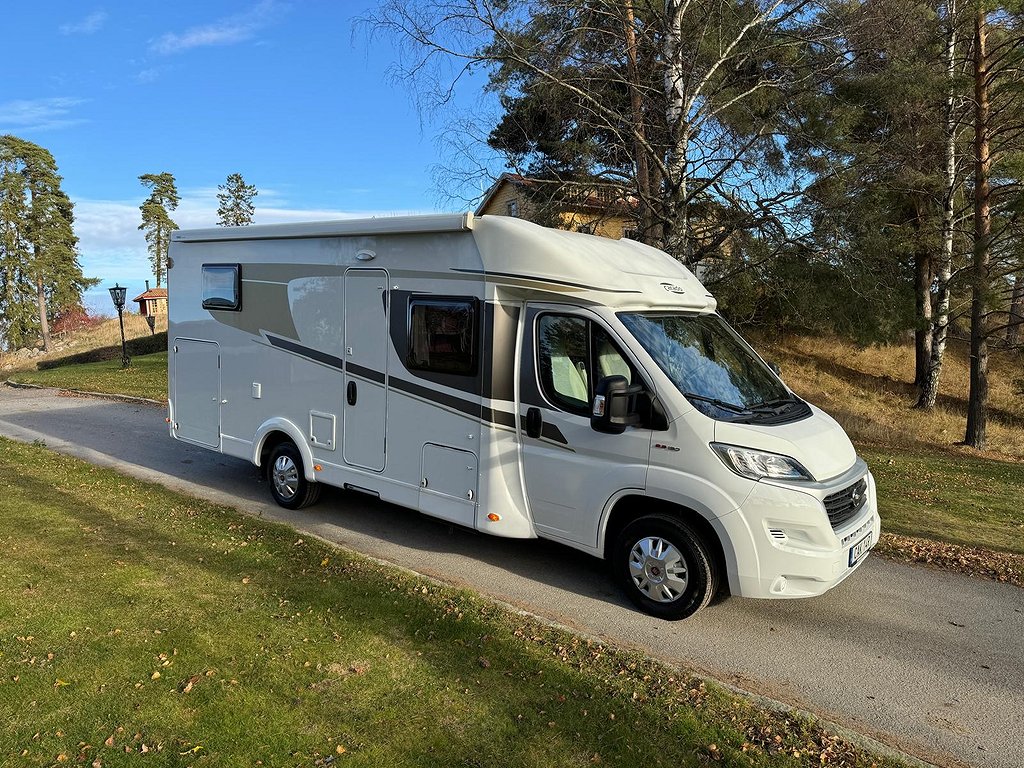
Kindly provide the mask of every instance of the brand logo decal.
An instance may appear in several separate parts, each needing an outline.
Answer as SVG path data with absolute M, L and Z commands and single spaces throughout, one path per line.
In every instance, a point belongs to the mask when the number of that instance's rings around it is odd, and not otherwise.
M 681 294 L 685 293 L 685 289 L 680 286 L 668 282 L 664 282 L 660 285 L 668 292 L 676 294 Z
M 681 448 L 665 444 L 656 443 L 653 448 L 666 450 L 674 452 L 679 452 Z

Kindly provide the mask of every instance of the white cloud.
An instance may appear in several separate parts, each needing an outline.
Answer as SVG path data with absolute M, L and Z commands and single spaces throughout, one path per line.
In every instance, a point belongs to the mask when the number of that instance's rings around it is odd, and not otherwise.
M 139 199 L 130 201 L 80 199 L 75 201 L 75 225 L 83 269 L 86 276 L 103 278 L 104 283 L 119 280 L 123 283 L 142 280 L 151 276 L 144 233 L 137 228 L 141 222 L 139 206 L 145 196 L 140 192 Z M 256 200 L 255 223 L 264 224 L 356 218 L 405 214 L 397 211 L 348 211 L 326 208 L 288 208 L 272 190 L 261 190 Z M 216 188 L 193 190 L 183 193 L 179 207 L 170 214 L 181 230 L 216 226 Z M 271 203 L 272 207 L 260 207 L 261 198 Z
M 101 29 L 107 18 L 107 12 L 100 10 L 93 12 L 79 21 L 62 24 L 59 28 L 59 32 L 63 35 L 89 35 L 93 34 Z
M 17 100 L 0 103 L 0 133 L 29 130 L 46 130 L 70 127 L 85 122 L 83 119 L 71 117 L 72 108 L 84 102 L 83 99 L 68 97 L 58 97 L 32 100 Z
M 179 33 L 169 32 L 153 41 L 150 46 L 151 50 L 159 54 L 168 55 L 182 52 L 197 47 L 234 44 L 251 39 L 257 31 L 271 23 L 281 7 L 275 0 L 263 0 L 248 11 L 218 20 L 206 25 L 196 26 Z

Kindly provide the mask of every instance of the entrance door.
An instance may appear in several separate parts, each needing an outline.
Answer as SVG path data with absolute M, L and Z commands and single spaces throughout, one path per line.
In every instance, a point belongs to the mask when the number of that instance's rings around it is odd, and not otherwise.
M 214 448 L 220 447 L 220 388 L 219 345 L 214 342 L 180 339 L 175 339 L 173 347 L 174 380 L 173 386 L 175 434 L 178 438 Z
M 526 333 L 521 364 L 521 394 L 522 452 L 527 494 L 536 530 L 543 535 L 596 547 L 601 515 L 607 501 L 621 489 L 645 489 L 652 433 L 646 427 L 628 427 L 621 435 L 594 431 L 589 423 L 595 383 L 606 375 L 624 375 L 632 383 L 643 383 L 636 370 L 597 316 L 583 310 L 566 312 L 564 308 L 528 307 Z
M 385 463 L 385 442 L 387 391 L 387 357 L 389 338 L 388 274 L 383 270 L 368 269 L 350 269 L 345 272 L 344 331 L 345 362 L 344 385 L 343 456 L 348 464 L 377 471 L 383 470 Z

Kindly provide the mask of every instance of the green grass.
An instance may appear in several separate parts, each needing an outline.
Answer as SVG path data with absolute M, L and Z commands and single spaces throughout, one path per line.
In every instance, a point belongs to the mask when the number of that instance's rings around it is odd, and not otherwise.
M 887 532 L 1020 554 L 1024 554 L 1024 464 L 1020 464 L 945 452 L 927 448 L 902 447 L 867 447 L 860 451 L 869 464 L 877 482 L 883 530 Z
M 110 394 L 119 394 L 165 401 L 167 397 L 167 352 L 161 352 L 131 357 L 131 366 L 127 369 L 122 368 L 120 359 L 107 361 L 63 366 L 51 369 L 34 371 L 19 371 L 11 375 L 10 379 L 16 382 Z
M 632 653 L 618 651 L 545 626 L 464 593 L 305 539 L 283 526 L 270 524 L 32 446 L 0 439 L 0 548 L 0 765 L 138 765 L 174 766 L 321 766 L 555 766 L 614 765 L 843 766 L 894 765 L 863 754 L 804 720 L 767 711 Z

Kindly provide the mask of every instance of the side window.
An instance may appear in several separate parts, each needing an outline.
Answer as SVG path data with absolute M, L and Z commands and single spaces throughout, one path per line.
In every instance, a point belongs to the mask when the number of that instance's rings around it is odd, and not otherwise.
M 202 266 L 202 308 L 212 310 L 237 311 L 241 309 L 241 269 L 239 264 L 210 264 Z
M 477 368 L 477 303 L 475 299 L 441 299 L 411 298 L 409 304 L 409 349 L 407 355 L 407 368 L 448 374 L 475 375 Z
M 589 416 L 594 387 L 597 381 L 606 376 L 621 375 L 631 384 L 640 382 L 639 376 L 607 332 L 597 324 L 576 316 L 545 314 L 540 317 L 537 327 L 537 359 L 540 382 L 545 395 L 550 402 L 563 410 L 580 415 Z
M 584 415 L 589 414 L 588 349 L 588 321 L 579 317 L 549 314 L 541 316 L 537 328 L 538 369 L 543 390 L 551 402 L 567 411 Z

